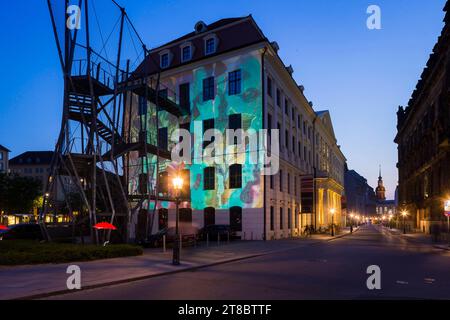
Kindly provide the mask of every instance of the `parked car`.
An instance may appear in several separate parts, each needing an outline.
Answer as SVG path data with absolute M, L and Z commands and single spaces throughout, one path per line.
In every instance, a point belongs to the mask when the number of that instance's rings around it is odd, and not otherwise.
M 218 239 L 219 236 L 221 240 L 227 240 L 229 236 L 230 240 L 234 238 L 236 235 L 236 233 L 232 231 L 229 225 L 208 225 L 200 230 L 200 238 L 201 240 L 205 240 L 207 239 L 207 235 L 209 235 L 209 237 L 208 237 L 210 241 L 214 241 Z
M 16 225 L 9 226 L 9 230 L 3 231 L 5 232 L 0 233 L 0 239 L 5 240 L 14 240 L 18 239 L 35 240 L 39 240 L 39 241 L 43 240 L 43 237 L 40 226 L 37 224 L 18 224 Z
M 155 234 L 151 235 L 148 239 L 142 241 L 140 244 L 145 247 L 159 247 L 163 245 L 163 237 L 166 236 L 166 244 L 174 243 L 176 233 L 175 227 L 171 227 L 169 228 L 165 228 L 161 230 Z M 190 226 L 179 226 L 179 234 L 181 235 L 182 243 L 193 243 L 198 240 L 199 232 L 197 228 Z

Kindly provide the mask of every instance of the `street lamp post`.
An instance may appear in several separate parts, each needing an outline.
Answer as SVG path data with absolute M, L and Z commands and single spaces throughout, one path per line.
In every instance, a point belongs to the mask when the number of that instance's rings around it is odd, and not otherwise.
M 333 238 L 335 234 L 334 233 L 334 219 L 335 209 L 333 208 L 331 208 L 330 211 L 332 219 L 331 230 L 331 235 Z
M 180 245 L 179 224 L 179 211 L 180 195 L 183 185 L 183 179 L 179 177 L 175 177 L 173 180 L 173 185 L 175 193 L 176 209 L 176 216 L 175 235 L 175 239 L 173 249 L 173 259 L 172 264 L 175 265 L 180 265 Z
M 406 226 L 405 219 L 408 214 L 409 213 L 405 210 L 403 210 L 401 214 L 403 218 L 403 233 L 406 234 Z

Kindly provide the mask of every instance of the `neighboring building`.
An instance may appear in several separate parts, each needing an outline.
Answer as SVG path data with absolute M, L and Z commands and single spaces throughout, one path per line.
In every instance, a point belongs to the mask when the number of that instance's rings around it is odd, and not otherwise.
M 40 182 L 42 187 L 41 188 L 42 194 L 45 191 L 50 172 L 50 168 L 53 155 L 53 151 L 27 151 L 13 158 L 9 161 L 10 172 L 20 176 L 32 178 Z M 58 183 L 55 192 L 54 196 L 60 203 L 64 203 L 64 193 L 60 182 Z M 60 176 L 68 192 L 73 189 L 69 186 L 71 185 L 71 181 L 68 177 Z M 35 208 L 33 213 L 36 217 L 39 208 Z
M 386 200 L 386 189 L 384 186 L 383 180 L 381 174 L 381 167 L 380 170 L 378 180 L 378 184 L 376 190 L 376 213 L 381 216 L 384 215 L 395 215 L 397 212 L 397 206 L 395 200 Z
M 175 129 L 182 127 L 201 137 L 207 129 L 216 129 L 223 133 L 228 129 L 258 130 L 265 129 L 279 129 L 280 169 L 277 175 L 262 176 L 263 163 L 254 164 L 248 161 L 249 151 L 242 154 L 233 149 L 228 153 L 239 159 L 241 164 L 226 162 L 222 164 L 209 163 L 212 158 L 205 158 L 184 168 L 188 182 L 187 195 L 190 201 L 182 202 L 180 208 L 180 222 L 200 227 L 210 224 L 228 224 L 243 239 L 277 239 L 299 235 L 305 223 L 310 223 L 301 212 L 301 181 L 303 177 L 313 175 L 316 165 L 322 164 L 323 168 L 318 179 L 318 189 L 324 195 L 318 202 L 321 209 L 320 224 L 329 223 L 328 208 L 335 207 L 340 224 L 340 200 L 343 190 L 343 171 L 345 159 L 337 146 L 328 111 L 316 114 L 303 92 L 304 88 L 298 85 L 292 77 L 293 69 L 285 66 L 278 54 L 278 45 L 274 42 L 270 43 L 251 16 L 241 18 L 223 19 L 208 25 L 198 21 L 193 32 L 150 51 L 150 57 L 134 72 L 139 75 L 145 68 L 149 68 L 154 80 L 158 70 L 162 68 L 160 94 L 175 102 L 189 114 L 185 116 L 176 116 L 164 111 L 159 112 L 159 132 L 150 132 L 146 141 L 154 143 L 157 135 L 159 147 L 171 150 L 176 143 L 169 139 Z M 131 196 L 140 194 L 141 177 L 144 172 L 155 172 L 155 158 L 142 170 L 142 163 L 146 163 L 142 154 L 136 153 L 129 158 L 128 177 L 129 192 Z M 154 114 L 155 106 L 134 92 L 131 97 L 132 102 L 131 129 L 132 138 L 138 140 L 143 120 Z M 152 231 L 175 224 L 174 203 L 159 201 L 156 212 L 158 223 L 153 224 Z M 176 169 L 167 161 L 158 164 L 158 171 L 163 170 L 159 177 L 170 177 Z M 208 143 L 204 142 L 193 146 L 194 150 L 203 150 Z M 317 147 L 314 142 L 317 128 Z M 194 153 L 194 160 L 201 156 Z M 132 224 L 139 225 L 137 218 Z M 168 189 L 166 184 L 160 190 Z
M 8 173 L 8 168 L 9 168 L 8 164 L 9 160 L 9 156 L 10 150 L 9 150 L 5 147 L 1 145 L 0 146 L 0 173 Z
M 371 216 L 375 216 L 377 211 L 376 212 L 377 204 L 377 200 L 374 189 L 370 186 L 368 188 L 367 196 L 366 211 L 366 215 Z
M 398 120 L 397 127 L 398 131 L 395 141 L 398 145 L 399 195 L 399 209 L 409 212 L 409 220 L 413 227 L 428 232 L 432 223 L 442 224 L 447 221 L 444 215 L 444 199 L 448 199 L 450 192 L 450 55 L 450 1 L 447 1 L 444 11 L 446 12 L 444 20 L 445 24 L 413 94 L 406 108 L 400 107 L 397 113 Z
M 42 192 L 44 192 L 50 170 L 50 166 L 53 154 L 53 151 L 28 151 L 17 156 L 13 158 L 9 161 L 9 165 L 11 173 L 16 174 L 20 176 L 33 178 L 41 183 L 42 188 Z
M 367 183 L 367 179 L 359 174 L 354 170 L 349 170 L 346 166 L 345 177 L 345 190 L 347 201 L 347 212 L 353 214 L 365 216 L 369 216 L 375 213 L 375 200 L 372 198 L 374 197 L 373 190 Z M 373 204 L 373 210 L 371 209 Z
M 342 211 L 341 205 L 344 194 L 344 175 L 346 159 L 342 152 L 335 136 L 329 111 L 316 112 L 317 117 L 314 122 L 314 128 L 313 132 L 315 159 L 313 159 L 316 172 L 315 186 L 316 190 L 315 194 L 316 204 L 316 214 L 317 220 L 316 227 L 325 226 L 329 226 L 332 222 L 332 210 L 334 210 L 334 223 L 340 225 L 345 225 L 345 215 Z

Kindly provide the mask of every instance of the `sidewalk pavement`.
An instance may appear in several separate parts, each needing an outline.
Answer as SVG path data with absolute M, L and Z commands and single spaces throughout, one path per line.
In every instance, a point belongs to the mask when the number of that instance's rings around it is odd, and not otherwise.
M 349 230 L 345 228 L 341 234 L 333 238 L 328 235 L 314 235 L 310 237 L 269 241 L 234 241 L 229 243 L 223 242 L 219 245 L 215 242 L 210 242 L 209 248 L 204 244 L 195 247 L 181 248 L 181 266 L 172 266 L 172 252 L 170 248 L 164 253 L 161 248 L 145 249 L 142 256 L 118 258 L 85 262 L 77 262 L 61 264 L 34 265 L 6 267 L 0 265 L 0 300 L 11 299 L 38 298 L 58 294 L 68 293 L 66 282 L 70 274 L 65 273 L 69 265 L 78 265 L 81 270 L 81 277 L 82 289 L 87 289 L 111 285 L 201 268 L 255 257 L 334 240 L 348 234 Z
M 444 241 L 437 242 L 433 242 L 432 239 L 431 235 L 425 234 L 421 232 L 411 232 L 411 231 L 405 234 L 404 235 L 403 230 L 393 228 L 391 229 L 387 227 L 383 227 L 383 229 L 388 231 L 393 234 L 400 236 L 412 242 L 431 246 L 439 249 L 446 250 L 450 251 L 450 247 L 448 243 Z

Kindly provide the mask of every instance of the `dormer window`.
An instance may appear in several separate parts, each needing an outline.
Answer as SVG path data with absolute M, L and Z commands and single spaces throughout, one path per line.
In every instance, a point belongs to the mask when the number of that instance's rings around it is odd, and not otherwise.
M 191 60 L 193 56 L 193 53 L 194 49 L 192 45 L 192 43 L 188 42 L 189 43 L 184 43 L 184 44 L 180 46 L 181 50 L 181 62 L 186 62 Z
M 160 57 L 160 67 L 163 68 L 167 68 L 170 66 L 172 58 L 172 55 L 170 51 L 166 49 L 159 53 Z
M 167 68 L 169 65 L 169 54 L 167 53 L 161 55 L 161 68 Z
M 215 33 L 204 38 L 205 44 L 205 55 L 209 55 L 215 53 L 217 49 L 218 43 L 218 39 Z

